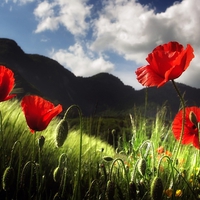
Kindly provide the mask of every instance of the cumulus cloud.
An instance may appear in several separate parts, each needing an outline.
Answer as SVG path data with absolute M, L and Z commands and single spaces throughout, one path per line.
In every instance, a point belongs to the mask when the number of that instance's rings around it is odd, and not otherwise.
M 39 23 L 35 32 L 38 33 L 50 29 L 48 30 L 54 31 L 52 30 L 57 30 L 59 26 L 59 22 L 57 17 L 55 16 L 54 7 L 57 5 L 54 3 L 50 3 L 46 1 L 43 2 L 42 1 L 34 11 L 34 14 L 40 22 Z
M 114 70 L 112 73 L 114 76 L 119 77 L 122 82 L 126 85 L 129 85 L 135 88 L 136 89 L 141 89 L 141 84 L 137 81 L 136 76 L 134 72 L 134 69 L 130 70 L 126 70 L 127 69 L 123 70 Z
M 37 33 L 47 30 L 52 30 L 50 31 L 56 30 L 58 29 L 60 25 L 64 26 L 68 31 L 74 35 L 84 35 L 86 30 L 88 30 L 89 26 L 88 22 L 86 22 L 86 20 L 90 15 L 90 11 L 92 7 L 91 5 L 87 5 L 85 0 L 68 1 L 62 0 L 55 0 L 50 3 L 48 1 L 44 1 L 38 4 L 37 8 L 34 10 L 34 14 L 37 19 L 39 23 L 35 31 Z
M 86 53 L 81 45 L 82 44 L 77 43 L 74 45 L 69 47 L 68 50 L 61 49 L 55 52 L 54 51 L 51 53 L 51 57 L 56 60 L 71 71 L 77 76 L 91 76 L 100 72 L 110 72 L 113 70 L 114 66 L 111 62 L 105 60 L 103 56 L 101 55 L 96 58 L 95 58 L 91 52 Z
M 94 25 L 94 34 L 95 40 L 91 46 L 92 49 L 98 51 L 103 51 L 107 49 L 111 49 L 115 51 L 126 59 L 135 61 L 138 63 L 143 63 L 144 58 L 156 45 L 173 40 L 179 41 L 185 44 L 188 42 L 193 44 L 198 40 L 200 36 L 198 33 L 200 29 L 198 25 L 200 21 L 198 14 L 200 10 L 200 5 L 198 4 L 198 0 L 186 0 L 172 6 L 163 13 L 156 14 L 153 10 L 136 2 L 135 0 L 111 0 L 106 3 L 104 8 L 100 14 L 98 19 L 95 20 Z M 107 41 L 111 41 L 108 44 Z
M 179 42 L 185 46 L 189 42 L 194 48 L 196 57 L 189 68 L 179 80 L 185 83 L 189 83 L 194 85 L 194 81 L 192 77 L 197 71 L 200 72 L 200 57 L 199 53 L 200 47 L 200 20 L 199 16 L 200 10 L 200 5 L 197 0 L 184 0 L 180 3 L 176 3 L 164 12 L 160 13 L 154 13 L 156 12 L 147 6 L 143 6 L 134 0 L 111 0 L 109 1 L 105 1 L 104 7 L 97 18 L 94 22 L 94 31 L 93 35 L 94 39 L 90 47 L 93 51 L 102 52 L 109 50 L 111 50 L 122 56 L 127 60 L 132 60 L 139 66 L 147 64 L 145 59 L 150 52 L 158 45 L 174 40 Z M 200 86 L 200 81 L 196 79 L 199 84 Z
M 69 69 L 78 76 L 90 76 L 100 72 L 111 72 L 119 77 L 125 84 L 129 84 L 138 89 L 139 85 L 134 74 L 136 68 L 147 64 L 146 59 L 147 55 L 158 45 L 171 41 L 177 41 L 185 46 L 189 43 L 193 46 L 195 53 L 195 57 L 192 61 L 190 66 L 177 81 L 200 88 L 200 82 L 198 75 L 200 72 L 200 18 L 199 19 L 200 7 L 199 0 L 183 0 L 174 4 L 164 12 L 158 13 L 149 5 L 141 5 L 139 0 L 104 0 L 100 1 L 96 4 L 92 5 L 90 0 L 46 0 L 42 1 L 38 0 L 33 13 L 38 23 L 34 33 L 42 33 L 45 31 L 58 31 L 61 26 L 66 28 L 67 32 L 74 36 L 75 44 L 70 43 L 70 47 L 66 45 L 66 49 L 54 49 L 50 56 L 55 59 Z M 11 1 L 24 3 L 31 2 L 34 0 L 9 0 Z M 117 57 L 123 58 L 125 64 L 117 63 Z M 133 61 L 132 71 L 125 65 Z M 111 51 L 113 56 L 109 57 Z M 94 8 L 97 4 L 100 7 Z

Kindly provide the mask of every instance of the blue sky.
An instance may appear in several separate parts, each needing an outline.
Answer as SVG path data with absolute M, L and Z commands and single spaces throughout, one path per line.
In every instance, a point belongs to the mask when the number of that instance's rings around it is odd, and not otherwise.
M 102 72 L 108 72 L 120 78 L 126 85 L 130 85 L 136 89 L 141 89 L 142 87 L 136 79 L 135 70 L 139 67 L 147 64 L 146 59 L 147 55 L 158 45 L 172 41 L 177 41 L 185 46 L 189 43 L 192 45 L 195 51 L 195 57 L 188 68 L 177 81 L 200 89 L 200 17 L 200 7 L 199 0 L 180 0 L 178 1 L 170 0 L 74 0 L 1 0 L 0 7 L 0 38 L 9 38 L 15 40 L 25 53 L 38 54 L 46 56 L 54 59 L 77 76 L 87 77 Z

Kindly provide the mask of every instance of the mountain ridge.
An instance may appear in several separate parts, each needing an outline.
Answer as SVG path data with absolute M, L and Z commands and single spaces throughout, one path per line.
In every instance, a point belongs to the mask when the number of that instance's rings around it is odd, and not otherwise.
M 148 99 L 149 109 L 154 109 L 158 106 L 161 106 L 167 101 L 171 108 L 174 114 L 180 106 L 180 102 L 174 89 L 171 83 L 167 83 L 163 87 L 159 88 L 154 87 L 146 89 L 136 90 L 130 86 L 126 85 L 118 78 L 108 73 L 100 73 L 90 77 L 77 77 L 71 72 L 65 68 L 56 61 L 50 58 L 37 54 L 26 54 L 14 40 L 5 38 L 0 38 L 0 64 L 4 64 L 14 72 L 16 80 L 16 88 L 23 88 L 23 92 L 17 96 L 20 98 L 27 94 L 34 94 L 39 95 L 47 99 L 56 104 L 59 103 L 63 105 L 64 109 L 67 109 L 70 105 L 75 104 L 79 105 L 84 115 L 88 115 L 97 114 L 101 115 L 115 113 L 122 114 L 127 114 L 133 111 L 134 106 L 142 107 L 145 103 L 145 96 L 147 93 Z M 187 105 L 200 105 L 200 89 L 194 88 L 183 84 L 177 83 L 177 84 L 183 94 L 185 91 L 185 98 L 187 101 Z

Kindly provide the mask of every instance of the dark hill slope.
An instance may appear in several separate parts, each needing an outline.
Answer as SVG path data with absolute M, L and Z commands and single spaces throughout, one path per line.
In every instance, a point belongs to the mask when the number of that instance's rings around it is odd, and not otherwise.
M 77 77 L 54 60 L 37 54 L 27 54 L 19 47 L 15 41 L 4 38 L 0 38 L 0 63 L 5 65 L 9 68 L 14 71 L 16 79 L 16 88 L 23 88 L 23 92 L 18 95 L 18 99 L 27 94 L 36 94 L 42 96 L 56 104 L 59 103 L 63 105 L 64 109 L 67 109 L 70 105 L 75 104 L 79 105 L 85 115 L 98 114 L 120 114 L 125 113 L 127 114 L 132 111 L 134 106 L 144 106 L 146 91 L 147 89 L 149 109 L 155 113 L 157 106 L 162 105 L 165 101 L 169 105 L 173 112 L 176 113 L 179 107 L 179 99 L 171 83 L 169 83 L 159 89 L 153 88 L 144 89 L 137 91 L 132 87 L 124 85 L 120 79 L 108 73 L 101 73 L 88 78 Z M 200 105 L 200 90 L 179 83 L 178 86 L 185 95 L 188 105 Z

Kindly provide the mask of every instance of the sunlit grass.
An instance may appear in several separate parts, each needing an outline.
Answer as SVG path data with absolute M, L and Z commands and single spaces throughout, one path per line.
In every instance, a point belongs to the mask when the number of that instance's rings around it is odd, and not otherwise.
M 5 168 L 9 165 L 11 152 L 13 145 L 16 141 L 20 141 L 21 146 L 17 145 L 16 149 L 13 153 L 14 166 L 13 167 L 17 168 L 18 164 L 19 154 L 18 155 L 19 146 L 21 147 L 22 165 L 23 166 L 29 161 L 31 161 L 33 150 L 33 145 L 34 135 L 30 132 L 25 120 L 24 114 L 22 113 L 20 105 L 18 101 L 9 101 L 0 103 L 2 120 L 1 147 L 1 176 Z M 41 152 L 41 162 L 43 174 L 51 174 L 50 181 L 53 177 L 52 171 L 58 166 L 58 162 L 60 155 L 65 154 L 67 159 L 67 165 L 68 171 L 71 176 L 70 178 L 73 179 L 77 170 L 78 164 L 79 151 L 80 141 L 80 130 L 77 129 L 69 131 L 67 138 L 62 147 L 58 148 L 56 145 L 56 127 L 61 119 L 57 118 L 52 120 L 46 130 L 40 132 L 36 132 L 36 141 L 42 136 L 45 138 L 45 142 Z M 83 139 L 82 146 L 82 164 L 85 169 L 90 170 L 90 173 L 94 173 L 91 170 L 94 164 L 95 168 L 97 164 L 101 162 L 103 156 L 106 155 L 113 156 L 115 152 L 113 148 L 105 142 L 95 137 L 89 136 L 84 132 L 82 138 Z M 36 152 L 39 152 L 39 147 L 37 141 L 35 146 Z M 95 170 L 95 174 L 97 169 L 93 169 Z
M 13 167 L 15 174 L 13 182 L 5 192 L 1 183 L 0 192 L 1 198 L 6 199 L 31 199 L 31 195 L 36 199 L 123 199 L 127 200 L 132 199 L 142 200 L 143 199 L 152 199 L 159 188 L 163 190 L 161 199 L 200 199 L 200 164 L 199 151 L 190 145 L 180 146 L 180 150 L 175 161 L 174 156 L 176 153 L 178 142 L 175 140 L 171 130 L 171 122 L 167 115 L 167 110 L 165 106 L 158 110 L 155 119 L 146 118 L 142 112 L 134 108 L 134 111 L 129 120 L 130 127 L 121 128 L 121 134 L 115 145 L 116 150 L 106 142 L 106 134 L 103 142 L 100 138 L 103 123 L 107 129 L 107 126 L 103 119 L 99 119 L 93 128 L 92 119 L 85 119 L 82 131 L 77 117 L 75 126 L 69 130 L 66 140 L 61 148 L 56 146 L 56 128 L 61 119 L 57 118 L 53 119 L 45 131 L 35 133 L 35 135 L 30 132 L 21 109 L 20 104 L 17 100 L 11 100 L 0 103 L 1 117 L 0 155 L 1 153 L 0 173 L 2 177 L 8 167 Z M 37 188 L 33 189 L 27 188 L 28 193 L 23 190 L 22 183 L 25 179 L 22 175 L 29 163 L 32 163 L 36 174 L 35 182 L 31 183 Z M 82 140 L 81 166 L 80 179 L 77 179 L 79 167 L 80 155 L 80 134 L 83 130 Z M 46 139 L 41 151 L 39 152 L 38 139 L 42 136 Z M 36 139 L 35 146 L 36 157 L 33 164 L 32 162 L 34 138 Z M 7 183 L 11 176 L 6 179 L 2 178 Z M 80 184 L 80 191 L 77 189 Z M 28 182 L 30 185 L 30 176 Z

